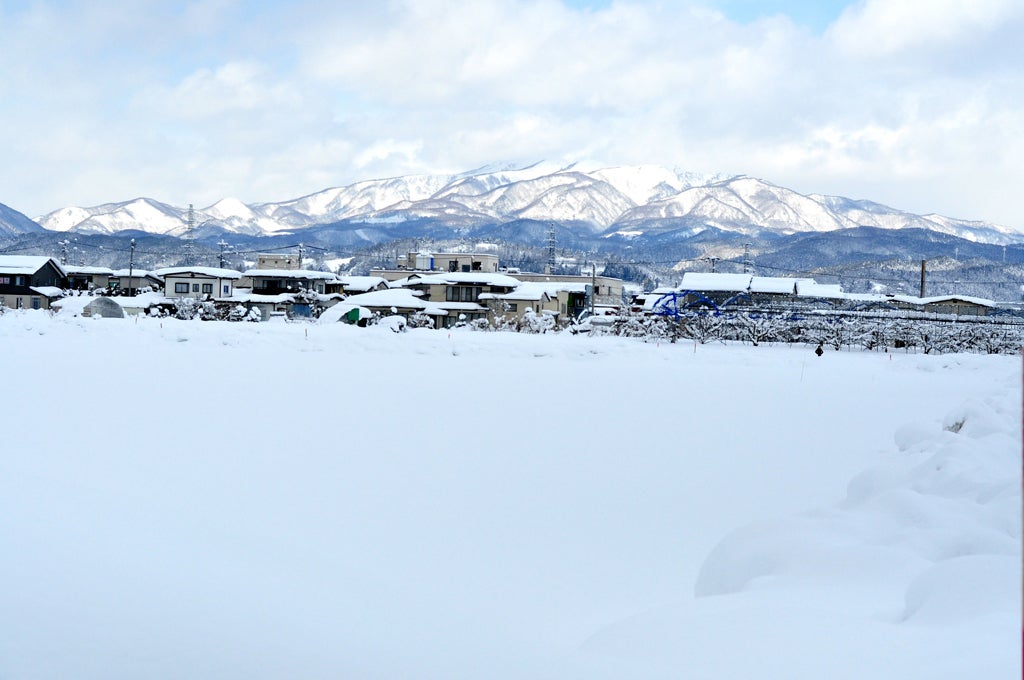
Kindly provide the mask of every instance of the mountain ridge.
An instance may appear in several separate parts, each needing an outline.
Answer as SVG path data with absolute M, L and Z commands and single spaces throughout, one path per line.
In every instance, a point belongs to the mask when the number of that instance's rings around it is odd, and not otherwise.
M 588 168 L 578 163 L 563 167 L 543 162 L 524 166 L 493 166 L 456 174 L 426 174 L 363 180 L 344 186 L 329 188 L 286 201 L 248 204 L 228 197 L 194 211 L 195 225 L 206 233 L 244 234 L 250 236 L 282 235 L 329 225 L 373 225 L 375 233 L 401 223 L 427 221 L 458 231 L 522 220 L 568 224 L 588 234 L 601 234 L 608 238 L 641 238 L 676 229 L 714 228 L 743 234 L 820 232 L 866 226 L 888 229 L 924 228 L 980 242 L 1003 244 L 1024 242 L 1024 232 L 984 221 L 957 219 L 933 214 L 919 215 L 867 200 L 799 192 L 747 175 L 705 175 L 657 166 L 617 166 Z M 127 229 L 181 237 L 187 229 L 187 209 L 142 197 L 128 201 L 84 208 L 70 205 L 39 217 L 37 223 L 47 230 L 111 235 Z

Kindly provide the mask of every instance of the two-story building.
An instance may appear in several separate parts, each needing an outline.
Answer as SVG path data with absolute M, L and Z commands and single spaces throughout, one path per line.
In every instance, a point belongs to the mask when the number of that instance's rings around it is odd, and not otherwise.
M 245 271 L 238 287 L 249 287 L 255 295 L 275 295 L 305 291 L 311 291 L 321 294 L 329 294 L 341 292 L 342 284 L 334 273 L 310 270 L 292 269 L 254 269 Z
M 50 303 L 62 297 L 63 291 L 68 285 L 66 272 L 57 260 L 43 256 L 0 256 L 0 306 L 17 309 L 50 309 Z
M 405 288 L 418 292 L 423 301 L 437 304 L 449 311 L 448 318 L 444 320 L 444 325 L 449 326 L 459 321 L 470 321 L 489 317 L 490 309 L 485 302 L 480 299 L 482 295 L 511 293 L 521 282 L 505 274 L 480 272 L 455 272 L 439 274 L 413 273 L 404 279 L 393 282 L 393 286 Z

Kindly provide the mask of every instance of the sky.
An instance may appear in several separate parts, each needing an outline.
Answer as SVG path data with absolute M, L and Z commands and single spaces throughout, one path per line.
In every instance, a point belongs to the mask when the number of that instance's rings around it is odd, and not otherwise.
M 544 161 L 666 166 L 694 172 L 748 174 L 797 191 L 875 200 L 898 209 L 994 222 L 1024 229 L 1024 203 L 1016 196 L 1024 181 L 1024 4 L 1018 0 L 900 0 L 816 1 L 694 0 L 384 0 L 380 2 L 232 0 L 125 0 L 116 4 L 70 0 L 0 1 L 0 202 L 34 218 L 69 205 L 90 206 L 144 196 L 176 205 L 207 206 L 226 196 L 252 202 L 282 201 L 359 180 L 410 174 L 462 172 L 486 165 Z

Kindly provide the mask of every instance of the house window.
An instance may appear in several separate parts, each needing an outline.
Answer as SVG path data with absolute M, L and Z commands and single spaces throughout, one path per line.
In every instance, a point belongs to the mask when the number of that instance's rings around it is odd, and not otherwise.
M 16 300 L 16 308 L 18 309 L 22 309 L 24 305 L 23 304 L 23 298 L 21 297 L 17 297 Z
M 518 312 L 518 304 L 516 303 L 508 303 L 508 311 L 513 312 Z
M 198 293 L 200 289 L 199 284 L 195 283 L 193 284 L 192 285 L 192 292 Z
M 224 285 L 223 288 L 223 295 L 228 296 L 230 293 L 230 286 L 228 285 Z
M 211 294 L 212 296 L 213 290 L 213 285 L 212 283 L 210 284 L 202 284 L 202 293 L 207 294 Z
M 458 262 L 454 260 L 448 262 L 448 271 L 450 272 L 454 272 L 458 271 Z
M 178 282 L 180 283 L 175 283 L 175 293 L 183 294 L 187 294 L 189 291 L 189 283 L 182 283 Z
M 24 286 L 25 284 L 25 277 L 23 276 L 15 276 L 14 279 L 14 285 L 19 286 Z
M 40 303 L 40 298 L 36 297 L 32 297 L 32 309 L 36 310 L 40 309 L 41 301 Z
M 0 284 L 10 284 L 10 277 L 0 277 Z

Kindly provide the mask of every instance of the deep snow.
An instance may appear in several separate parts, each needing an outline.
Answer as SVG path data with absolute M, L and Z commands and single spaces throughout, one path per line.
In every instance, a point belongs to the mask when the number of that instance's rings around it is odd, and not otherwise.
M 0 314 L 6 425 L 0 467 L 0 677 L 9 678 L 824 678 L 1019 678 L 1021 525 L 1020 358 L 1002 356 L 811 352 L 808 348 L 643 343 L 632 339 L 415 330 L 402 334 L 347 326 L 63 318 L 37 312 Z

